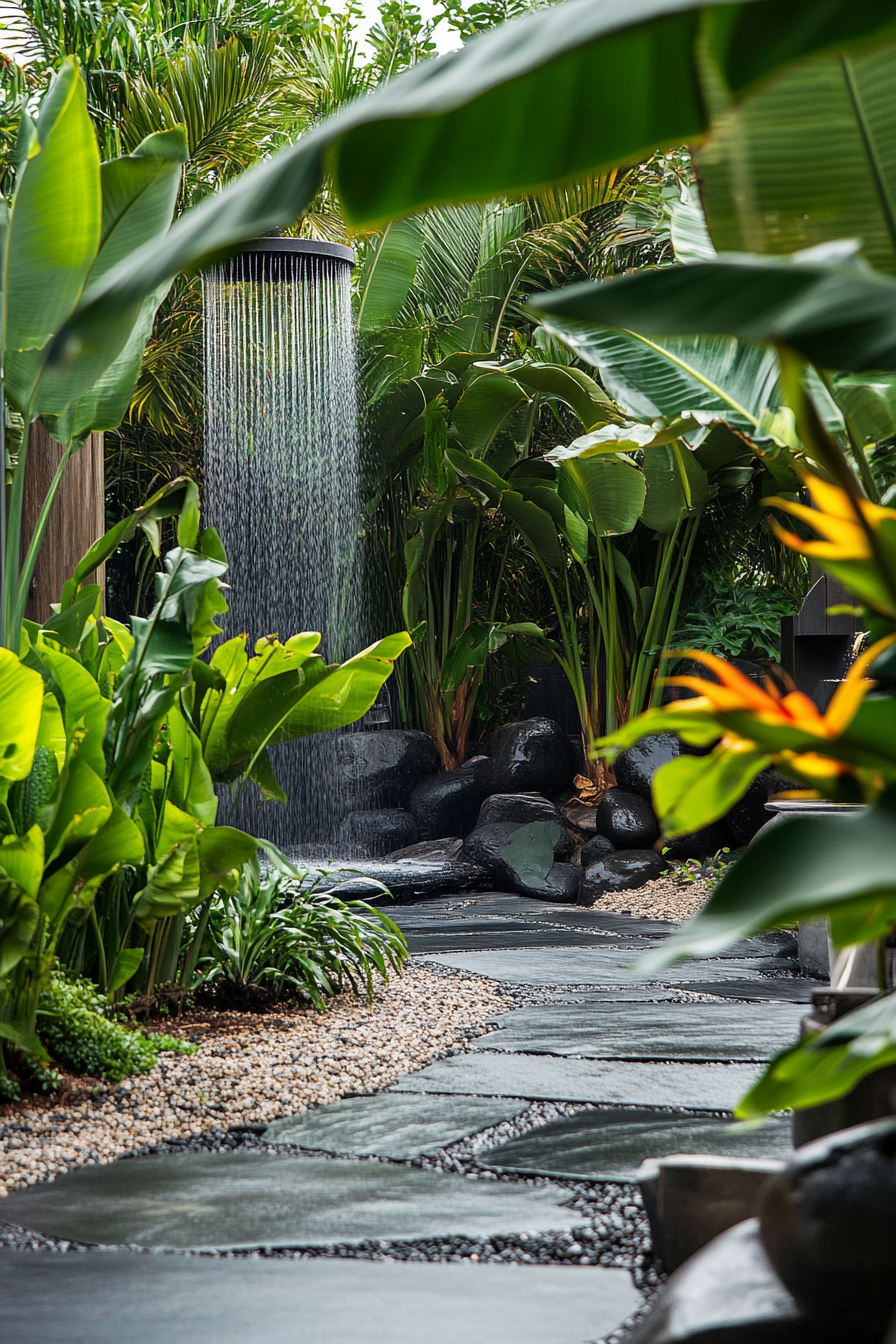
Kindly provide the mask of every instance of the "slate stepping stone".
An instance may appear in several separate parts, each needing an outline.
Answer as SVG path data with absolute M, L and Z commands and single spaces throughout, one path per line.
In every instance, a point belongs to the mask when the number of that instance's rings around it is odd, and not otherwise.
M 682 962 L 655 973 L 647 980 L 628 969 L 637 958 L 631 953 L 606 946 L 537 949 L 514 949 L 433 955 L 430 961 L 502 982 L 550 986 L 593 983 L 621 987 L 652 982 L 675 984 L 700 980 L 708 984 L 730 980 L 744 980 L 765 971 L 790 969 L 792 963 L 786 958 L 733 959 Z M 653 944 L 645 939 L 643 946 L 646 951 Z
M 799 1005 L 751 1005 L 678 1003 L 673 1005 L 595 1003 L 578 1006 L 560 1004 L 524 1007 L 499 1018 L 500 1029 L 478 1039 L 475 1049 L 582 1056 L 588 1058 L 675 1059 L 701 1061 L 766 1060 L 798 1038 L 803 1010 Z
M 623 1105 L 665 1106 L 699 1110 L 730 1111 L 755 1080 L 760 1067 L 746 1064 L 690 1063 L 648 1063 L 564 1058 L 541 1055 L 478 1053 L 445 1058 L 399 1080 L 390 1090 L 400 1092 L 418 1092 L 560 1100 Z
M 549 919 L 552 924 L 561 924 L 566 927 L 592 928 L 606 934 L 618 934 L 628 937 L 654 938 L 667 936 L 675 932 L 680 926 L 673 922 L 642 919 L 630 915 L 603 913 L 581 908 L 575 910 L 559 909 L 546 914 L 543 905 L 537 913 L 521 915 L 524 920 Z
M 795 977 L 721 981 L 689 981 L 678 983 L 679 990 L 744 1001 L 767 1002 L 786 1002 L 802 1004 L 811 1003 L 811 994 L 821 986 L 819 981 Z
M 608 943 L 619 951 L 621 957 L 627 949 L 630 957 L 645 949 L 643 945 L 630 939 L 626 944 L 583 929 L 557 929 L 543 923 L 535 923 L 520 930 L 491 930 L 486 928 L 468 933 L 461 924 L 451 933 L 407 932 L 406 937 L 410 952 L 426 956 L 448 952 L 474 952 L 500 949 L 580 947 L 600 938 L 602 946 Z
M 646 1108 L 619 1108 L 610 1110 L 581 1112 L 549 1123 L 480 1155 L 481 1164 L 490 1168 L 537 1175 L 574 1176 L 595 1180 L 634 1181 L 642 1160 L 679 1153 L 706 1154 L 744 1158 L 789 1158 L 792 1154 L 790 1119 L 771 1120 L 760 1129 L 743 1131 L 730 1121 Z
M 317 1108 L 300 1115 L 280 1119 L 268 1127 L 264 1136 L 267 1141 L 354 1155 L 376 1155 L 396 1159 L 410 1159 L 436 1150 L 520 1114 L 525 1106 L 472 1098 L 454 1099 L 381 1093 L 374 1096 L 351 1098 Z
M 350 1339 L 363 1344 L 568 1344 L 605 1336 L 636 1308 L 640 1299 L 627 1270 L 598 1267 L 526 1266 L 524 1274 L 515 1266 L 456 1263 L 406 1263 L 335 1259 L 291 1260 L 218 1259 L 206 1257 L 95 1253 L 56 1255 L 0 1251 L 0 1337 L 12 1344 L 42 1344 L 63 1338 L 68 1344 L 233 1344 L 343 1344 Z
M 497 934 L 513 932 L 521 933 L 528 932 L 539 926 L 531 921 L 497 917 L 486 917 L 440 914 L 419 917 L 416 913 L 409 918 L 399 909 L 390 915 L 403 931 L 412 936 L 446 935 L 482 933 L 487 934 Z
M 11 1195 L 3 1203 L 3 1218 L 51 1236 L 97 1244 L 136 1244 L 152 1248 L 201 1249 L 308 1246 L 376 1240 L 414 1240 L 427 1237 L 504 1235 L 509 1232 L 572 1228 L 580 1222 L 577 1214 L 560 1206 L 569 1193 L 555 1186 L 533 1190 L 468 1180 L 463 1177 L 393 1165 L 240 1151 L 150 1156 L 93 1167 L 83 1167 Z
M 479 916 L 508 916 L 514 918 L 531 913 L 543 916 L 549 911 L 552 921 L 561 909 L 564 913 L 574 912 L 576 907 L 557 907 L 538 900 L 503 893 L 485 892 L 467 892 L 405 905 L 396 912 L 404 918 L 444 917 L 448 914 L 464 917 Z

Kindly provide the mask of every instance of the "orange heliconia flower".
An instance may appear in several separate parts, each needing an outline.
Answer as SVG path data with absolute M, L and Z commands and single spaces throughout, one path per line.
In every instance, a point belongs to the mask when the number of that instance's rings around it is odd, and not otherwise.
M 872 527 L 884 520 L 896 521 L 896 512 L 863 499 L 856 501 L 844 490 L 815 476 L 806 476 L 805 481 L 816 507 L 812 508 L 778 497 L 771 497 L 765 502 L 802 519 L 823 536 L 825 540 L 806 541 L 772 521 L 772 526 L 780 540 L 793 550 L 825 560 L 871 560 L 872 553 L 867 532 L 862 520 Z
M 675 712 L 749 712 L 765 725 L 796 728 L 820 738 L 834 739 L 840 736 L 854 717 L 863 698 L 875 683 L 864 674 L 878 655 L 896 639 L 894 634 L 875 643 L 852 664 L 844 680 L 836 689 L 826 712 L 822 714 L 808 696 L 795 690 L 783 694 L 769 677 L 764 688 L 757 685 L 735 668 L 717 656 L 698 650 L 685 651 L 686 656 L 707 666 L 719 679 L 718 683 L 693 676 L 670 677 L 666 683 L 697 691 L 699 699 L 675 702 Z

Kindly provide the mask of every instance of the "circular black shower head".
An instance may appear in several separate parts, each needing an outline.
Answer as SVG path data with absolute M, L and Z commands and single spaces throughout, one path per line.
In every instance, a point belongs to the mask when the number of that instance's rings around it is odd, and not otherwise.
M 227 278 L 256 281 L 301 279 L 319 269 L 321 262 L 342 263 L 352 267 L 355 263 L 355 255 L 352 249 L 342 244 L 291 237 L 264 237 L 247 243 L 242 251 L 222 264 Z

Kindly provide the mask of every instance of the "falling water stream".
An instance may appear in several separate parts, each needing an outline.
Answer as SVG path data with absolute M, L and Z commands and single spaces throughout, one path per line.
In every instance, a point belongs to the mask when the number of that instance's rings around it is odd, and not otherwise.
M 274 632 L 283 640 L 299 631 L 318 631 L 322 637 L 320 650 L 328 662 L 341 661 L 362 648 L 363 589 L 358 566 L 360 442 L 356 362 L 348 259 L 315 251 L 250 251 L 207 273 L 203 279 L 205 362 L 205 522 L 217 528 L 229 557 L 229 613 L 222 619 L 226 638 L 247 633 L 251 641 Z M 290 803 L 259 806 L 260 791 L 249 785 L 230 820 L 284 847 L 310 854 L 331 853 L 339 820 L 348 805 L 338 764 L 336 735 L 331 733 L 272 749 L 271 756 Z M 280 247 L 296 246 L 291 240 L 275 240 Z

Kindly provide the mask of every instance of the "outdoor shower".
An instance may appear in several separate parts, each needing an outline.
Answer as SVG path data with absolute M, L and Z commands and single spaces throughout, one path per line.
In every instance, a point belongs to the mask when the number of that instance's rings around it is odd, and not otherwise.
M 219 531 L 230 561 L 226 639 L 246 632 L 252 641 L 274 632 L 284 640 L 298 631 L 320 631 L 321 651 L 328 662 L 343 660 L 363 647 L 363 585 L 359 541 L 360 439 L 356 356 L 350 293 L 351 249 L 337 244 L 273 236 L 252 242 L 243 252 L 203 275 L 205 367 L 205 521 Z M 271 755 L 290 804 L 269 804 L 258 810 L 259 792 L 253 785 L 245 790 L 235 822 L 284 847 L 327 852 L 345 804 L 335 736 L 330 734 L 275 748 Z

